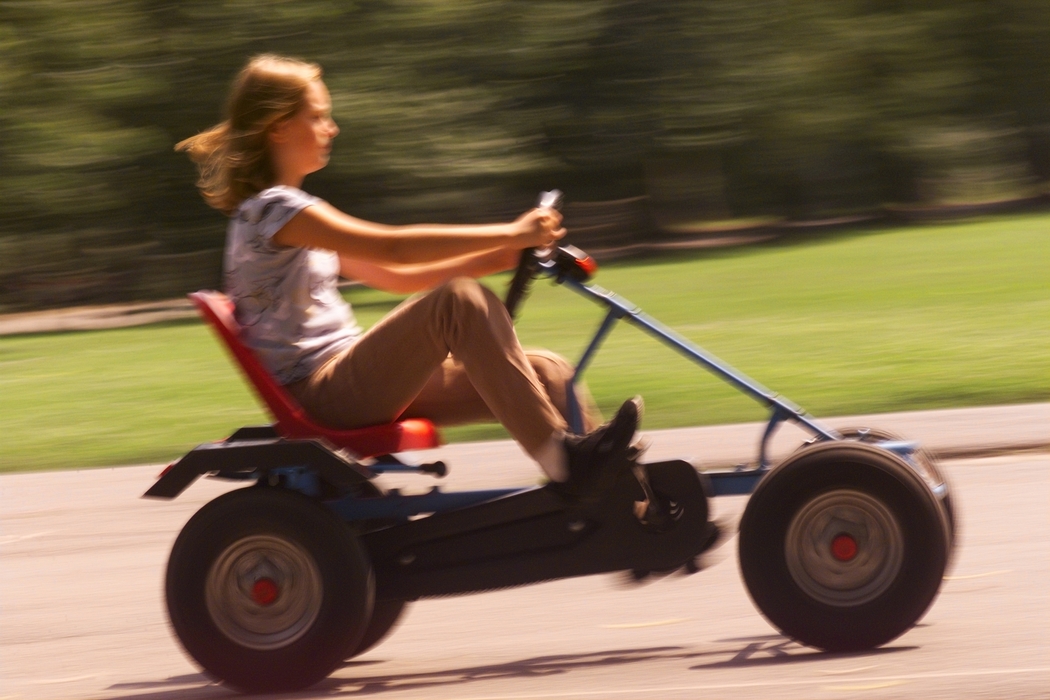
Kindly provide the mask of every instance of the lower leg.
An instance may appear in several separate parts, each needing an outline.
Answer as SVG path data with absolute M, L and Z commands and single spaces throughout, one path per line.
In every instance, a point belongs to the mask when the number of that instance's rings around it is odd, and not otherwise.
M 405 418 L 426 418 L 440 425 L 453 425 L 497 421 L 496 417 L 472 383 L 462 363 L 450 356 L 431 376 L 420 392 L 405 409 L 401 416 Z M 526 350 L 525 355 L 550 401 L 567 424 L 571 423 L 568 396 L 574 369 L 566 360 L 555 353 L 544 350 Z M 580 383 L 573 385 L 573 392 L 582 417 L 583 433 L 590 433 L 602 423 L 602 417 L 586 385 Z
M 569 397 L 571 392 L 582 420 L 581 427 L 581 434 L 590 433 L 602 423 L 602 417 L 586 384 L 582 382 L 571 382 L 576 370 L 568 361 L 556 353 L 545 350 L 526 350 L 526 355 L 552 403 L 570 426 L 573 418 L 570 414 Z

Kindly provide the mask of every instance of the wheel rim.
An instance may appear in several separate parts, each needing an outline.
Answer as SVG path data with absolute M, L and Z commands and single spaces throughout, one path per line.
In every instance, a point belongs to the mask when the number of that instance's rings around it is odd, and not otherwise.
M 908 457 L 903 457 L 922 477 L 936 494 L 946 488 L 944 479 L 933 464 L 928 454 L 919 448 Z M 905 440 L 900 436 L 884 430 L 866 428 L 840 430 L 844 439 L 853 440 L 867 444 L 876 444 L 883 441 L 896 441 Z
M 853 490 L 835 490 L 821 495 L 804 504 L 794 516 L 788 529 L 785 544 L 786 563 L 793 580 L 807 595 L 824 604 L 841 607 L 861 605 L 877 598 L 888 589 L 901 571 L 904 557 L 904 538 L 899 522 L 883 502 L 867 494 Z
M 320 573 L 312 556 L 296 542 L 270 535 L 255 535 L 240 539 L 227 547 L 217 558 L 208 573 L 205 585 L 205 601 L 212 621 L 223 634 L 239 645 L 258 650 L 271 650 L 289 645 L 304 635 L 319 617 L 323 591 Z

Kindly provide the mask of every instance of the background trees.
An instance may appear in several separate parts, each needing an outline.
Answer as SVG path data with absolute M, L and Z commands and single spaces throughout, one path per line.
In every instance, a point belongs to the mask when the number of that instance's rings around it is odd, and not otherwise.
M 37 0 L 0 3 L 0 182 L 6 208 L 0 223 L 0 306 L 12 308 L 169 295 L 217 281 L 224 222 L 195 195 L 192 166 L 171 145 L 218 120 L 227 84 L 249 55 L 269 51 L 304 57 L 324 65 L 342 132 L 330 167 L 311 180 L 311 189 L 355 213 L 392 221 L 434 218 L 473 220 L 502 216 L 528 205 L 537 189 L 557 185 L 578 202 L 646 196 L 656 226 L 665 230 L 702 221 L 761 216 L 807 219 L 872 212 L 891 207 L 982 201 L 1045 193 L 1050 174 L 1050 7 L 1042 0 L 728 0 L 714 3 L 691 0 L 536 0 L 362 0 L 353 4 L 323 0 Z

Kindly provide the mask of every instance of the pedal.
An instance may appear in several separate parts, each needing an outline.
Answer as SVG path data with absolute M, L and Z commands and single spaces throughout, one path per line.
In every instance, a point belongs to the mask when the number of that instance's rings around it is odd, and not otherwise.
M 625 585 L 633 587 L 642 585 L 673 575 L 690 576 L 707 569 L 722 560 L 723 557 L 712 553 L 728 540 L 729 529 L 727 524 L 709 520 L 706 527 L 701 551 L 678 566 L 667 569 L 651 571 L 646 569 L 630 569 L 621 573 L 620 582 Z
M 643 527 L 657 533 L 667 532 L 674 527 L 677 520 L 682 516 L 683 512 L 681 505 L 669 499 L 662 498 L 653 491 L 644 466 L 632 461 L 632 471 L 642 489 L 645 498 L 641 501 L 634 501 L 634 514 L 636 518 Z

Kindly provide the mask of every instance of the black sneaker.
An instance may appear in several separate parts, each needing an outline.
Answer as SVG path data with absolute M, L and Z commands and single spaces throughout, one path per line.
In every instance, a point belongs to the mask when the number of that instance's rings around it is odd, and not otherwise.
M 599 494 L 610 486 L 615 476 L 617 467 L 626 465 L 628 461 L 628 452 L 642 415 L 643 405 L 641 397 L 636 397 L 625 402 L 610 421 L 584 436 L 571 436 L 566 438 L 569 478 L 563 483 L 552 482 L 553 489 L 568 496 L 580 496 L 586 494 Z

